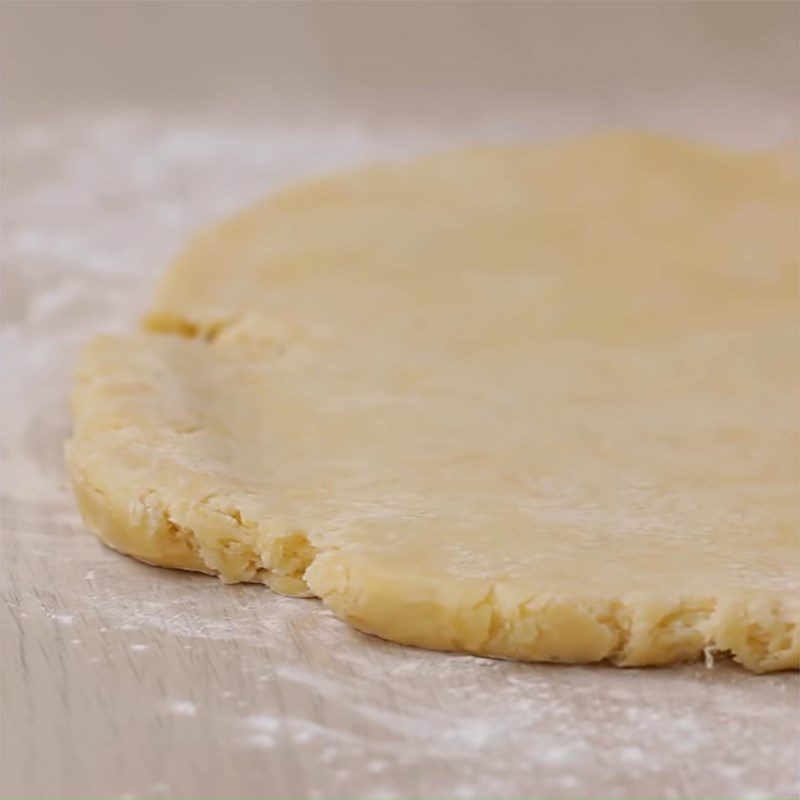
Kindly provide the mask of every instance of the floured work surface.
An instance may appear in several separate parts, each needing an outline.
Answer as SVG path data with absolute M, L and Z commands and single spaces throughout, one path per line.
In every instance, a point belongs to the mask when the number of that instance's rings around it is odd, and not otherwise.
M 451 133 L 372 133 L 361 128 L 284 128 L 225 119 L 99 114 L 16 131 L 4 144 L 11 167 L 4 172 L 3 191 L 14 197 L 3 212 L 4 298 L 12 301 L 3 316 L 3 599 L 3 795 L 11 797 L 379 797 L 796 797 L 798 790 L 798 673 L 785 672 L 755 677 L 728 661 L 645 670 L 521 663 L 473 658 L 393 645 L 350 629 L 318 602 L 288 599 L 256 585 L 225 586 L 204 576 L 147 567 L 102 547 L 85 531 L 64 473 L 63 442 L 71 430 L 67 401 L 76 350 L 98 331 L 131 331 L 162 265 L 187 232 L 298 174 L 339 168 L 357 153 L 359 160 L 397 158 L 454 141 Z M 472 129 L 463 134 L 477 140 L 493 134 Z M 724 121 L 707 135 L 724 136 Z
M 355 627 L 397 642 L 518 659 L 651 665 L 728 653 L 754 672 L 797 668 L 797 180 L 794 166 L 778 155 L 741 155 L 649 135 L 614 135 L 541 146 L 466 151 L 348 173 L 291 188 L 195 238 L 164 280 L 145 335 L 98 339 L 81 356 L 75 395 L 76 435 L 68 450 L 73 480 L 88 527 L 112 546 L 151 563 L 217 573 L 227 581 L 261 581 L 286 594 L 313 594 Z

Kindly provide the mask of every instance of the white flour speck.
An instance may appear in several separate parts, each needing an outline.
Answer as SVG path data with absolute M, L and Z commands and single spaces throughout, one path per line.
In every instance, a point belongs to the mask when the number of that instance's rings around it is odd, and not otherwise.
M 365 795 L 368 800 L 393 800 L 398 797 L 398 792 L 397 792 L 389 787 L 376 787 L 370 791 Z
M 328 764 L 332 762 L 338 758 L 340 754 L 338 748 L 332 747 L 324 747 L 319 756 L 320 761 L 326 764 Z
M 635 747 L 624 747 L 619 752 L 618 757 L 621 762 L 629 764 L 639 764 L 645 762 L 645 755 L 641 748 Z
M 458 745 L 473 748 L 482 748 L 494 738 L 497 734 L 497 726 L 485 722 L 480 720 L 469 720 L 449 730 L 444 731 L 445 737 L 450 739 Z
M 534 754 L 535 759 L 551 765 L 555 765 L 568 764 L 573 762 L 576 756 L 576 748 L 569 745 L 560 745 L 554 744 L 544 748 Z
M 197 704 L 190 700 L 174 699 L 169 699 L 166 704 L 167 709 L 173 714 L 179 716 L 195 716 L 197 712 Z
M 280 726 L 280 720 L 276 717 L 265 715 L 249 716 L 241 721 L 241 725 L 245 732 L 245 743 L 251 746 L 267 748 L 275 745 L 277 741 L 277 733 Z

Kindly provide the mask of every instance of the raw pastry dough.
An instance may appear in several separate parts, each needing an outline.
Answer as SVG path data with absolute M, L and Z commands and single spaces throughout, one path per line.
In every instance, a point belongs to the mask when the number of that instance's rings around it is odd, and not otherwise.
M 703 146 L 646 135 L 613 135 L 548 146 L 473 150 L 344 174 L 296 186 L 197 236 L 166 277 L 144 334 L 93 341 L 81 357 L 74 400 L 76 431 L 67 454 L 81 509 L 90 528 L 109 545 L 151 563 L 217 573 L 226 581 L 263 581 L 282 593 L 315 595 L 356 628 L 402 643 L 521 659 L 650 666 L 724 651 L 755 672 L 798 667 L 797 416 L 797 178 L 792 167 L 776 156 L 730 154 Z

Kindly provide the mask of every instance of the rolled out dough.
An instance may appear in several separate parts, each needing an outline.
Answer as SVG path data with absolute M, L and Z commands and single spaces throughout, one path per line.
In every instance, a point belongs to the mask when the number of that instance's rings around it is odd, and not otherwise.
M 67 455 L 81 509 L 90 529 L 111 546 L 154 564 L 216 573 L 227 581 L 261 581 L 284 593 L 316 595 L 353 626 L 397 642 L 527 660 L 653 665 L 727 652 L 754 672 L 798 667 L 797 182 L 794 166 L 776 155 L 743 155 L 650 135 L 608 135 L 548 146 L 474 149 L 299 184 L 198 235 L 167 274 L 143 334 L 97 339 L 81 356 L 74 399 L 76 430 Z

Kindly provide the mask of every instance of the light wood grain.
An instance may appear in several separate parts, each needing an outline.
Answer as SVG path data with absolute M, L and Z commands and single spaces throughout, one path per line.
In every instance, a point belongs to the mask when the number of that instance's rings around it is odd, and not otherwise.
M 225 587 L 209 578 L 155 570 L 110 553 L 83 533 L 63 488 L 63 500 L 47 506 L 18 500 L 4 502 L 4 688 L 3 729 L 4 796 L 216 797 L 453 796 L 792 796 L 796 771 L 796 679 L 786 674 L 756 678 L 728 665 L 643 671 L 523 665 L 412 651 L 359 635 L 326 614 L 316 602 L 280 598 L 256 586 Z M 57 438 L 38 455 L 58 461 Z
M 4 58 L 4 82 L 11 65 L 12 117 L 5 120 L 3 184 L 2 795 L 10 797 L 531 797 L 794 797 L 798 791 L 798 676 L 752 676 L 728 664 L 647 671 L 515 664 L 406 649 L 356 633 L 311 601 L 284 599 L 259 586 L 225 587 L 213 579 L 149 568 L 105 549 L 84 531 L 64 475 L 61 446 L 69 433 L 68 377 L 77 346 L 94 332 L 131 330 L 165 261 L 191 229 L 293 176 L 475 138 L 529 138 L 594 126 L 648 126 L 748 143 L 774 144 L 796 128 L 796 54 L 785 38 L 796 16 L 795 4 L 773 4 L 762 14 L 746 2 L 729 17 L 721 4 L 681 4 L 683 13 L 656 5 L 651 17 L 622 3 L 577 19 L 573 10 L 543 12 L 540 40 L 562 33 L 567 50 L 554 44 L 517 73 L 538 4 L 515 4 L 519 10 L 494 22 L 483 4 L 421 9 L 416 20 L 394 6 L 383 14 L 300 4 L 240 4 L 232 17 L 214 17 L 225 4 L 147 4 L 15 4 L 3 32 L 17 43 Z M 353 51 L 353 41 L 399 29 L 407 41 L 418 27 L 426 55 L 420 67 L 399 39 L 385 56 Z M 320 97 L 333 86 L 336 117 L 323 122 L 290 123 L 285 97 Z M 204 96 L 202 57 L 213 42 L 228 82 L 212 83 L 218 95 L 235 82 L 239 103 L 220 112 L 219 99 Z M 152 35 L 166 37 L 152 52 L 162 74 L 174 58 L 183 65 L 159 84 L 157 72 L 114 63 L 115 48 L 130 59 Z M 271 64 L 268 39 L 287 37 L 281 58 L 297 68 L 264 96 L 257 90 Z M 647 41 L 660 47 L 646 71 L 627 82 Z M 593 94 L 581 93 L 575 82 L 595 64 L 603 68 Z M 451 60 L 430 82 L 438 40 L 444 41 Z M 79 115 L 66 92 L 85 81 Z M 460 86 L 460 109 L 447 111 L 453 85 Z M 198 19 L 206 49 L 198 48 L 191 27 Z M 414 103 L 420 84 L 428 87 L 425 104 Z M 485 45 L 484 71 L 471 54 Z M 256 22 L 266 31 L 261 38 L 245 33 Z M 603 42 L 591 37 L 592 26 L 603 25 Z M 407 68 L 406 83 L 395 74 L 401 61 Z

